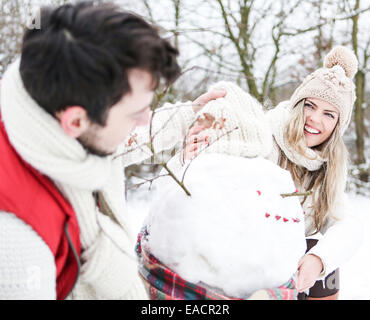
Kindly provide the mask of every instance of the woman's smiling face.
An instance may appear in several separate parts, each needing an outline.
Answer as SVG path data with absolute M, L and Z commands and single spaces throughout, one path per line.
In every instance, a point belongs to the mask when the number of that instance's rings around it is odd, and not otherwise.
M 334 130 L 337 123 L 339 119 L 339 113 L 338 109 L 331 104 L 320 99 L 316 98 L 306 98 L 304 108 L 305 121 L 304 132 L 306 143 L 308 147 L 314 147 L 319 145 L 326 141 L 331 135 Z

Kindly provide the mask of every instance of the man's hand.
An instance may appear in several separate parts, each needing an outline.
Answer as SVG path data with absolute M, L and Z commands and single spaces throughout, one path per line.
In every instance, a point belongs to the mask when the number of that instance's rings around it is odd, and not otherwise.
M 323 264 L 321 260 L 318 256 L 311 254 L 307 254 L 299 261 L 298 272 L 298 279 L 297 288 L 298 292 L 302 292 L 310 288 L 314 285 L 323 269 Z
M 193 101 L 192 106 L 193 104 L 193 109 L 195 113 L 199 111 L 204 105 L 213 100 L 224 97 L 226 95 L 226 91 L 222 89 L 215 89 L 211 90 L 198 97 L 197 99 Z

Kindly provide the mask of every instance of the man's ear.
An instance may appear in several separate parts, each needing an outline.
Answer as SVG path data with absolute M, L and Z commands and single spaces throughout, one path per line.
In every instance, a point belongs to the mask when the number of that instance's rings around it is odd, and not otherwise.
M 88 117 L 87 113 L 85 109 L 79 106 L 72 106 L 55 114 L 58 119 L 63 129 L 67 135 L 73 138 L 77 138 L 81 136 L 88 128 L 90 124 L 90 121 Z

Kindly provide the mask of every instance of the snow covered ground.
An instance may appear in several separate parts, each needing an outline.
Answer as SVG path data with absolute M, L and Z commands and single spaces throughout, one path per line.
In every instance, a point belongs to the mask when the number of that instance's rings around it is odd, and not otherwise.
M 357 195 L 351 195 L 352 208 L 362 223 L 364 228 L 364 241 L 362 245 L 355 254 L 340 270 L 340 285 L 341 289 L 339 298 L 346 300 L 370 300 L 370 277 L 369 273 L 370 267 L 370 198 Z M 139 231 L 142 225 L 143 219 L 146 217 L 149 207 L 150 194 L 144 186 L 137 191 L 128 193 L 128 205 L 129 209 L 132 214 L 137 231 Z
M 364 240 L 362 245 L 352 258 L 352 259 L 345 264 L 340 270 L 340 284 L 341 288 L 340 295 L 340 299 L 357 300 L 370 300 L 370 276 L 368 271 L 370 270 L 370 198 L 362 196 L 351 195 L 350 197 L 353 209 L 363 225 L 364 231 Z

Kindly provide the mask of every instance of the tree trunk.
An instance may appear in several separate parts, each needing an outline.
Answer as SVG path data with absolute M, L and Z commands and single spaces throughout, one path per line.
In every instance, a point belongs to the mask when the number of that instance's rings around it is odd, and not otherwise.
M 364 137 L 365 135 L 364 112 L 363 103 L 364 105 L 365 80 L 365 75 L 363 71 L 359 71 L 356 75 L 355 79 L 356 87 L 356 94 L 357 98 L 355 103 L 354 112 L 355 125 L 356 137 L 356 143 L 357 153 L 356 164 L 359 165 L 366 163 L 365 152 L 365 141 Z M 360 170 L 359 177 L 361 181 L 368 182 L 369 174 L 368 170 Z
M 356 91 L 356 100 L 354 108 L 355 129 L 356 135 L 356 147 L 357 151 L 356 164 L 359 165 L 366 163 L 365 152 L 365 144 L 364 137 L 365 133 L 364 114 L 363 103 L 364 105 L 365 78 L 365 74 L 360 68 L 355 77 Z M 358 24 L 359 14 L 352 17 L 352 43 L 353 49 L 357 57 L 359 57 L 358 50 Z M 368 170 L 361 170 L 359 177 L 361 181 L 367 182 L 369 177 Z M 360 7 L 360 0 L 356 0 L 355 6 L 354 10 L 357 11 Z

